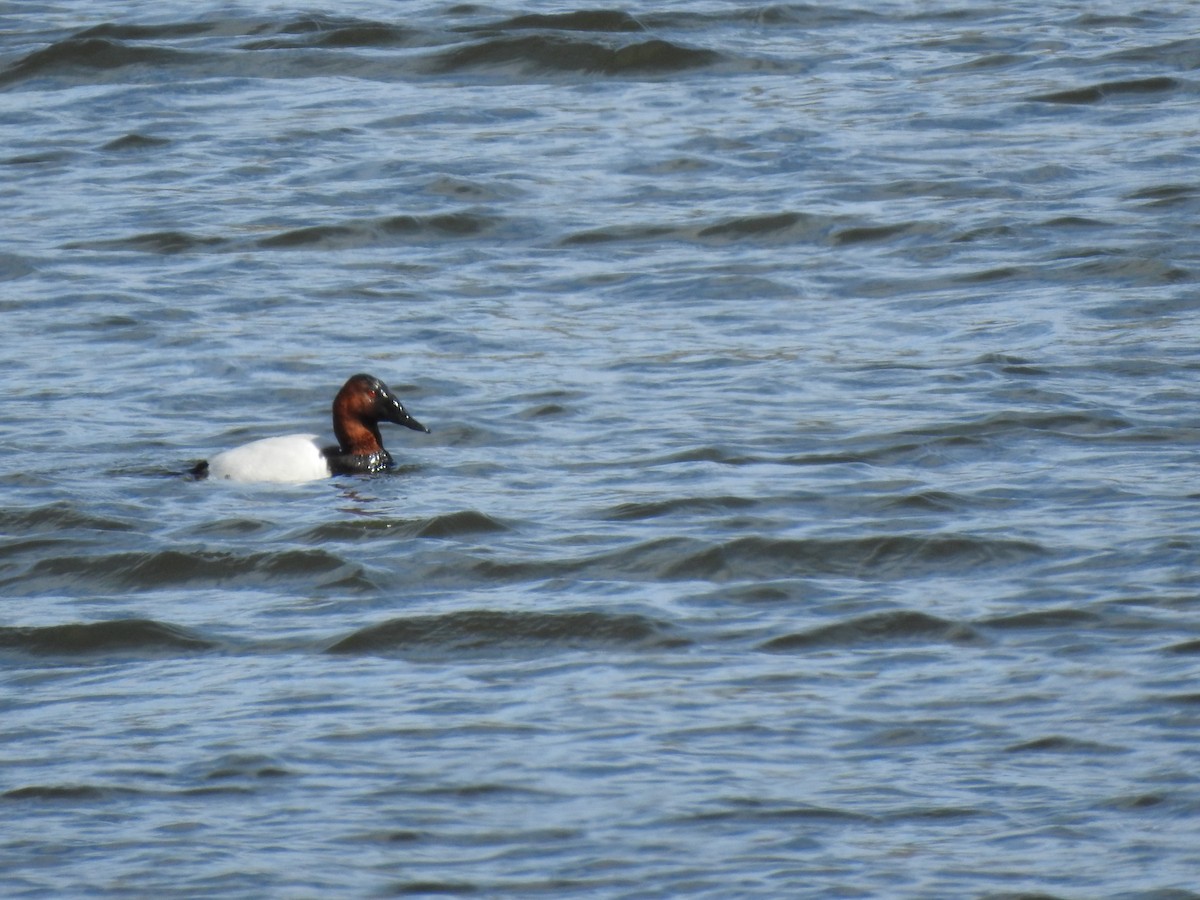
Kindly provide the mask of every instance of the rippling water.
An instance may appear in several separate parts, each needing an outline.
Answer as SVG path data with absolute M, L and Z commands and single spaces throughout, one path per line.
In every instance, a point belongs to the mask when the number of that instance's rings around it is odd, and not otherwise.
M 3 664 L 0 883 L 6 896 L 613 896 L 1200 897 L 1197 375 L 1200 9 L 1191 4 L 908 3 L 758 6 L 702 1 L 605 7 L 360 3 L 341 9 L 128 3 L 115 19 L 71 1 L 8 5 L 0 15 L 0 305 L 7 398 L 0 410 L 0 658 Z M 400 473 L 295 486 L 239 487 L 181 478 L 192 461 L 257 436 L 326 429 L 332 393 L 360 369 L 384 378 L 434 434 L 385 433 Z

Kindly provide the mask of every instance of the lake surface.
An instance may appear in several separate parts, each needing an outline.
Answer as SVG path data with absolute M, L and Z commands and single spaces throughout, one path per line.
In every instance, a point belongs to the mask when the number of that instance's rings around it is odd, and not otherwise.
M 759 6 L 698 0 L 601 6 L 361 2 L 326 11 L 289 4 L 122 3 L 114 12 L 70 0 L 11 4 L 0 10 L 0 356 L 6 395 L 0 407 L 0 893 L 15 897 L 347 896 L 1200 898 L 1200 242 L 1200 6 L 1192 4 L 916 2 Z M 432 435 L 384 426 L 397 473 L 289 486 L 239 486 L 184 478 L 194 461 L 257 437 L 328 430 L 332 394 L 359 370 L 385 379 Z

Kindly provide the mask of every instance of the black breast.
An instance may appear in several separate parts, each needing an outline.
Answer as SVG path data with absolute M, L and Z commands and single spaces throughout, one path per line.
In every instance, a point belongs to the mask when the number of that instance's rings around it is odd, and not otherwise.
M 394 467 L 394 462 L 390 454 L 385 449 L 373 454 L 352 454 L 343 452 L 337 445 L 323 449 L 322 453 L 328 461 L 332 475 L 351 474 L 371 474 L 389 470 Z

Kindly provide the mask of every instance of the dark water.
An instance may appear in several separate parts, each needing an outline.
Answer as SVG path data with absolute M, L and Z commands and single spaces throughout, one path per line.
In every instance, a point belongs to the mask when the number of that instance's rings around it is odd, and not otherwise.
M 0 12 L 0 356 L 7 392 L 0 414 L 1 891 L 7 896 L 684 896 L 1184 898 L 1200 896 L 1200 600 L 1197 453 L 1200 6 L 982 2 L 759 6 L 699 1 L 605 7 L 364 3 L 337 9 L 130 3 L 111 16 L 79 2 L 10 4 Z M 258 436 L 325 429 L 332 392 L 360 369 L 383 377 L 433 433 L 387 432 L 400 474 L 287 487 L 234 487 L 175 478 L 193 460 Z

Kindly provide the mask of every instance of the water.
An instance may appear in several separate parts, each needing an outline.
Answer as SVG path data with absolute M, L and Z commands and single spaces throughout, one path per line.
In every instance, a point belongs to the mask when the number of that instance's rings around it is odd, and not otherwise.
M 1197 8 L 1193 5 L 918 3 L 763 7 L 700 1 L 599 8 L 369 3 L 319 15 L 310 7 L 132 3 L 110 20 L 83 3 L 10 5 L 0 20 L 0 278 L 7 399 L 0 408 L 0 657 L 3 665 L 0 883 L 6 896 L 607 896 L 1196 897 L 1200 863 L 1197 410 Z M 328 404 L 342 380 L 361 369 L 385 379 L 434 434 L 386 431 L 399 474 L 272 488 L 195 482 L 179 476 L 193 461 L 257 436 L 328 429 Z

